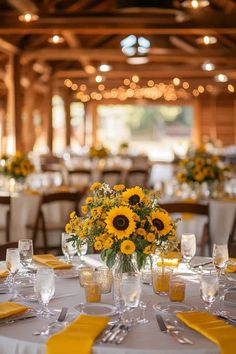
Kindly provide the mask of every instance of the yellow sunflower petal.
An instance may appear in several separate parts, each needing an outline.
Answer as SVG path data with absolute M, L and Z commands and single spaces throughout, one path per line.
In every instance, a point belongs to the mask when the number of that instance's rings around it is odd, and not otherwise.
M 139 203 L 143 200 L 145 196 L 143 192 L 142 188 L 141 188 L 137 186 L 136 187 L 130 188 L 123 192 L 122 195 L 123 200 L 129 204 L 130 205 L 135 205 Z
M 136 228 L 136 224 L 134 220 L 134 214 L 130 208 L 122 206 L 118 207 L 115 207 L 109 211 L 105 220 L 106 225 L 107 229 L 110 234 L 114 234 L 118 239 L 121 239 L 125 237 L 129 237 L 135 230 Z
M 123 254 L 129 255 L 135 252 L 136 247 L 135 246 L 134 242 L 133 242 L 129 240 L 124 240 L 121 244 L 120 249 Z

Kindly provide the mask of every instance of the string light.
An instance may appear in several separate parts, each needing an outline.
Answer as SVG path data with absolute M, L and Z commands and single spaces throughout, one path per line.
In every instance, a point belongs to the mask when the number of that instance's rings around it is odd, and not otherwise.
M 138 83 L 139 81 L 139 76 L 138 75 L 134 75 L 132 76 L 132 80 L 134 83 Z
M 188 89 L 189 87 L 189 83 L 185 81 L 184 83 L 183 81 L 183 85 L 182 85 L 184 89 Z
M 48 39 L 48 42 L 54 44 L 59 44 L 64 42 L 65 41 L 63 37 L 59 35 L 54 35 Z
M 214 64 L 210 62 L 205 62 L 207 63 L 203 63 L 201 66 L 201 68 L 205 71 L 211 71 L 215 70 L 215 66 Z
M 234 93 L 235 91 L 235 89 L 233 85 L 232 84 L 228 84 L 227 88 L 230 93 Z
M 216 82 L 220 82 L 223 83 L 228 81 L 228 79 L 227 75 L 223 74 L 218 74 L 217 76 L 216 74 L 214 78 Z
M 27 12 L 28 13 L 25 13 L 21 15 L 18 17 L 19 21 L 28 23 L 31 22 L 36 21 L 40 18 L 39 17 L 38 15 Z
M 200 37 L 196 39 L 196 41 L 198 44 L 211 45 L 217 43 L 217 38 L 214 36 L 210 36 L 207 35 Z
M 173 79 L 173 83 L 176 87 L 177 86 L 180 84 L 180 79 L 176 77 L 176 78 Z
M 103 81 L 103 77 L 101 75 L 97 75 L 95 78 L 95 80 L 97 83 L 101 83 Z
M 104 63 L 105 64 L 101 64 L 99 67 L 99 71 L 104 72 L 108 72 L 112 70 L 112 66 Z
M 182 6 L 186 8 L 194 9 L 195 10 L 201 8 L 203 8 L 209 6 L 209 4 L 210 4 L 208 0 L 185 0 L 181 3 L 181 7 Z

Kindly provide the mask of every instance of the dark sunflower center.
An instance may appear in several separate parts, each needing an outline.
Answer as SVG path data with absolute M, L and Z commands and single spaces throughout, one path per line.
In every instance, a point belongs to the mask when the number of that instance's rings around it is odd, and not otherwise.
M 153 224 L 159 232 L 161 230 L 164 229 L 164 223 L 159 219 L 157 218 L 153 220 Z
M 130 205 L 134 205 L 140 202 L 140 197 L 138 195 L 134 195 L 129 198 L 129 203 Z
M 113 226 L 118 230 L 126 230 L 128 228 L 129 224 L 129 219 L 124 215 L 120 215 L 116 216 L 113 220 Z

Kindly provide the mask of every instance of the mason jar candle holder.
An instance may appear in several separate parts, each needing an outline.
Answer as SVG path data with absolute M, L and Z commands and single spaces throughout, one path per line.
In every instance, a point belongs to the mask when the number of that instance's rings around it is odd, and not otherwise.
M 101 283 L 95 280 L 91 281 L 89 281 L 84 284 L 85 296 L 86 303 L 87 302 L 100 302 L 101 300 Z
M 169 297 L 170 301 L 175 302 L 183 302 L 185 298 L 185 291 L 186 285 L 184 281 L 182 279 L 175 276 L 172 276 L 170 280 L 169 289 Z
M 82 267 L 78 269 L 79 273 L 79 278 L 80 286 L 83 287 L 84 287 L 85 283 L 89 282 L 94 280 L 94 272 L 93 268 L 87 267 Z
M 110 269 L 107 267 L 106 267 L 100 266 L 102 267 L 98 267 L 95 272 L 95 278 L 101 285 L 101 293 L 107 294 L 105 293 L 110 293 L 112 289 L 113 278 L 111 269 Z
M 152 283 L 154 292 L 159 295 L 168 295 L 169 291 L 169 287 L 170 279 L 172 272 L 172 268 L 164 266 L 165 267 L 161 266 L 160 267 L 156 267 L 152 269 Z

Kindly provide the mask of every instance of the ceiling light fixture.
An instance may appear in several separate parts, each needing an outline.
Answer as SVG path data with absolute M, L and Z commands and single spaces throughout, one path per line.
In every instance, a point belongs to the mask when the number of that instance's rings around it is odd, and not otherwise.
M 31 22 L 36 21 L 40 18 L 39 17 L 38 15 L 27 12 L 28 13 L 25 13 L 23 14 L 18 17 L 19 21 L 23 22 L 27 22 L 27 23 Z
M 217 76 L 216 74 L 214 78 L 216 82 L 220 82 L 223 83 L 228 81 L 228 79 L 227 75 L 223 74 L 218 74 Z
M 193 9 L 197 9 L 206 7 L 210 5 L 209 1 L 207 0 L 186 0 L 182 2 L 181 5 L 182 6 L 186 8 Z
M 211 45 L 217 43 L 217 38 L 214 36 L 210 36 L 206 35 L 201 37 L 200 37 L 196 39 L 196 42 L 199 44 L 207 45 Z
M 65 41 L 63 37 L 59 35 L 54 35 L 48 39 L 48 42 L 54 44 L 59 44 L 64 42 Z
M 131 57 L 127 58 L 127 63 L 131 64 L 132 65 L 140 65 L 145 64 L 149 62 L 149 58 L 144 56 L 133 56 L 135 57 Z
M 95 80 L 97 83 L 101 83 L 104 79 L 101 75 L 97 75 L 95 78 Z
M 126 37 L 120 42 L 122 53 L 127 56 L 127 62 L 130 64 L 135 65 L 146 64 L 149 60 L 146 56 L 148 53 L 150 49 L 150 41 L 146 38 L 142 36 L 138 37 L 134 35 L 130 35 Z
M 99 71 L 104 72 L 108 72 L 112 70 L 112 66 L 108 64 L 103 63 L 103 65 L 102 63 L 99 67 Z
M 209 62 L 206 62 L 201 65 L 202 70 L 210 72 L 208 71 L 211 71 L 215 70 L 215 65 L 213 63 Z

